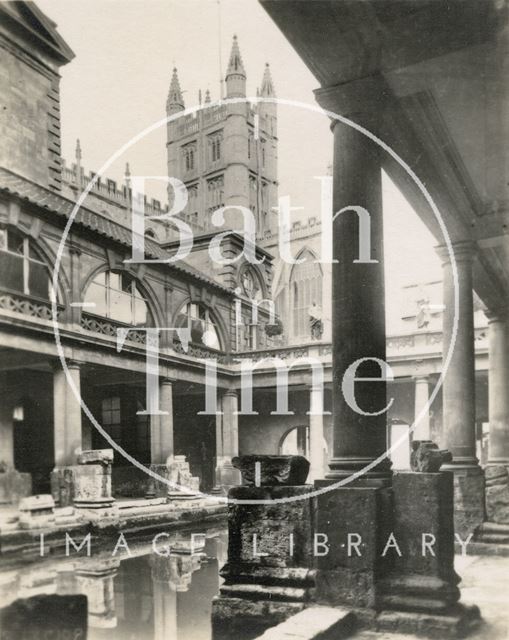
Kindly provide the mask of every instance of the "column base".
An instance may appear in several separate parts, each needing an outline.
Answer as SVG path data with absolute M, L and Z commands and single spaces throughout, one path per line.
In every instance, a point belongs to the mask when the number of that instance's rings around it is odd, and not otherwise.
M 385 458 L 375 466 L 367 471 L 362 471 L 370 464 L 374 462 L 375 458 L 365 457 L 333 457 L 329 463 L 329 471 L 325 476 L 328 481 L 332 480 L 339 481 L 348 478 L 352 479 L 345 485 L 360 484 L 367 486 L 390 486 L 392 474 L 391 469 L 391 461 L 387 458 Z M 354 477 L 355 474 L 359 474 L 358 476 Z
M 167 498 L 169 502 L 182 501 L 200 498 L 199 478 L 191 475 L 189 464 L 184 455 L 175 455 L 169 457 L 166 463 L 168 478 L 172 485 L 167 486 Z
M 454 475 L 454 524 L 455 532 L 465 538 L 485 521 L 485 487 L 483 470 L 474 458 L 455 459 L 454 463 L 445 465 L 441 468 L 445 471 L 452 471 Z
M 499 465 L 489 464 L 485 470 L 485 475 L 486 487 L 485 491 L 486 511 L 487 521 L 500 524 L 509 524 L 509 474 L 507 466 L 503 465 Z
M 232 487 L 241 485 L 241 474 L 239 470 L 233 466 L 230 457 L 225 456 L 217 459 L 217 466 L 215 472 L 215 485 L 211 492 L 213 495 L 227 495 L 228 492 Z

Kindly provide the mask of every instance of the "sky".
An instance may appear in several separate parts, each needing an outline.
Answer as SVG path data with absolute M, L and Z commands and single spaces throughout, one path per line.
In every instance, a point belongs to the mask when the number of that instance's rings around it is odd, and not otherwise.
M 80 139 L 84 169 L 97 171 L 113 153 L 142 130 L 165 117 L 165 106 L 172 69 L 177 67 L 186 107 L 197 106 L 199 90 L 210 89 L 212 100 L 220 98 L 220 78 L 227 65 L 233 34 L 237 35 L 247 75 L 247 94 L 254 96 L 262 78 L 265 63 L 269 61 L 277 97 L 314 105 L 313 92 L 319 84 L 256 0 L 186 0 L 37 0 L 38 6 L 56 23 L 60 33 L 77 57 L 61 70 L 62 155 L 69 164 L 74 160 L 76 138 Z M 290 195 L 292 206 L 304 207 L 295 214 L 295 219 L 313 216 L 319 212 L 319 182 L 313 176 L 325 175 L 332 158 L 332 136 L 327 118 L 302 108 L 282 106 L 278 110 L 279 159 L 279 195 Z M 402 304 L 401 290 L 404 285 L 441 279 L 441 267 L 433 248 L 437 243 L 390 180 L 384 177 L 384 232 L 388 330 L 396 330 Z M 162 126 L 124 153 L 105 173 L 121 182 L 126 160 L 133 174 L 166 175 L 165 130 Z M 148 195 L 164 199 L 163 185 L 154 184 Z

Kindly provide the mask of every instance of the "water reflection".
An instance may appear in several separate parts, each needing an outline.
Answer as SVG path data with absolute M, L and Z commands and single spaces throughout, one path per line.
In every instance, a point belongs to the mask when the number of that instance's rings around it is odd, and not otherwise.
M 203 540 L 189 545 L 189 537 L 181 537 L 177 545 L 174 538 L 170 543 L 170 556 L 155 555 L 150 544 L 139 545 L 129 558 L 111 558 L 111 552 L 82 558 L 64 558 L 36 565 L 0 572 L 0 608 L 6 607 L 17 600 L 45 594 L 68 595 L 86 594 L 88 602 L 88 637 L 92 640 L 189 640 L 211 640 L 211 599 L 218 593 L 220 580 L 218 572 L 226 561 L 227 535 L 223 530 L 208 531 Z

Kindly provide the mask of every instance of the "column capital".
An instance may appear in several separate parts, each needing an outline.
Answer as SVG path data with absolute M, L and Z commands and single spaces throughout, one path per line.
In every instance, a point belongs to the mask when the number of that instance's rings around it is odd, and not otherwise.
M 506 322 L 509 318 L 509 306 L 502 304 L 501 305 L 487 309 L 484 312 L 487 318 L 489 324 L 496 323 L 501 323 Z
M 411 375 L 412 379 L 416 382 L 425 382 L 429 384 L 430 380 L 430 375 L 428 374 L 420 373 L 416 373 Z
M 472 241 L 468 240 L 451 242 L 452 252 L 457 263 L 471 263 L 475 256 L 477 249 L 476 244 Z M 444 245 L 440 245 L 434 248 L 441 260 L 443 265 L 450 264 L 451 262 L 451 257 L 448 246 Z
M 173 385 L 176 381 L 176 379 L 166 376 L 159 378 L 160 385 Z
M 228 389 L 222 393 L 221 396 L 224 397 L 234 397 L 238 399 L 238 391 L 234 389 Z
M 391 89 L 381 74 L 375 74 L 357 80 L 329 87 L 324 87 L 314 91 L 315 98 L 320 106 L 329 111 L 348 118 L 356 123 L 366 127 L 379 121 L 383 115 L 391 93 Z M 331 128 L 339 121 L 335 120 Z

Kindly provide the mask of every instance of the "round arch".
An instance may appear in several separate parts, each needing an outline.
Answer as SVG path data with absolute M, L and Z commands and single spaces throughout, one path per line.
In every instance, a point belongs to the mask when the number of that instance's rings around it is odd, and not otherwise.
M 110 268 L 108 264 L 102 263 L 93 269 L 87 276 L 81 288 L 80 295 L 80 299 L 84 301 L 90 286 L 97 277 L 102 273 L 109 273 L 126 274 L 131 278 L 142 295 L 155 327 L 164 326 L 163 314 L 159 304 L 157 302 L 157 298 L 151 286 L 146 282 L 144 278 L 140 278 L 135 271 L 127 267 L 114 268 Z
M 219 345 L 218 351 L 230 352 L 230 347 L 229 334 L 226 325 L 222 316 L 209 306 L 205 304 L 202 300 L 189 296 L 183 301 L 173 314 L 171 326 L 175 327 L 182 326 L 181 322 L 182 318 L 182 310 L 186 309 L 189 305 L 196 305 L 204 309 L 208 312 L 217 334 Z

